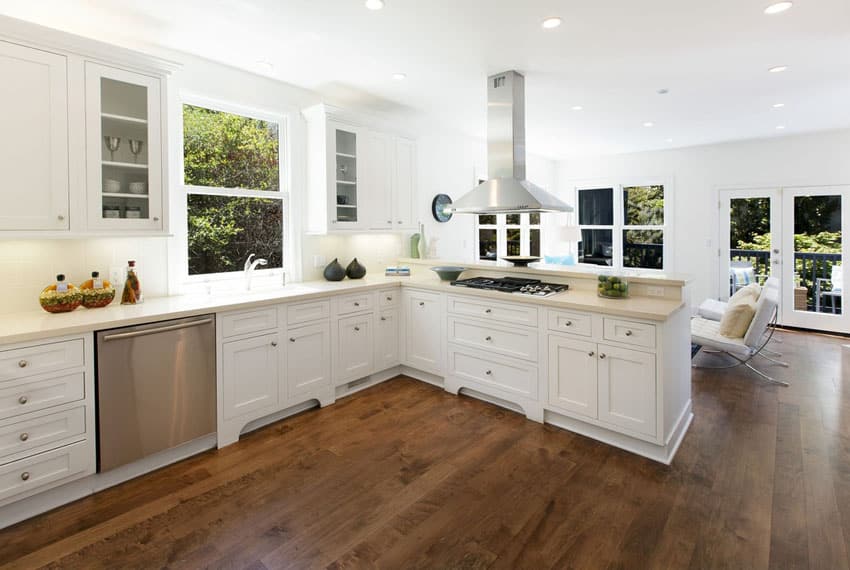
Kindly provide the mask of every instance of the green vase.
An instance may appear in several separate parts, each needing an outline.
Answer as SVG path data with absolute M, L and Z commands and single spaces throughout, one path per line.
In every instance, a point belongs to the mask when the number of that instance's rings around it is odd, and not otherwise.
M 410 237 L 410 257 L 416 259 L 420 258 L 419 248 L 421 236 L 418 232 Z

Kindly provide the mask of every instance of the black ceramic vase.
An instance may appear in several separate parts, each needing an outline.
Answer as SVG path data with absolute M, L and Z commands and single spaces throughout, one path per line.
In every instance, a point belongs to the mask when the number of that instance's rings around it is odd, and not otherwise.
M 329 281 L 342 281 L 345 277 L 346 271 L 343 267 L 339 262 L 336 257 L 331 263 L 326 266 L 323 273 L 324 278 Z
M 348 266 L 346 270 L 346 275 L 351 279 L 359 279 L 363 278 L 366 274 L 366 269 L 363 265 L 358 262 L 357 258 L 354 258 Z

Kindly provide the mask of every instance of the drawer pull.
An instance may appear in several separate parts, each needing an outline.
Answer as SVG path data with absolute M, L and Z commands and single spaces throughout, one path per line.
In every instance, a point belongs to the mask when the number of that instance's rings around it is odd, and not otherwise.
M 625 335 L 625 336 L 629 337 L 633 335 L 633 334 L 632 330 L 626 330 Z
M 492 337 L 491 336 L 487 336 L 485 339 L 485 341 L 489 342 L 492 341 Z
M 294 337 L 290 337 L 289 340 L 290 343 L 294 343 L 296 342 L 296 338 Z
M 490 314 L 492 313 L 492 309 L 488 309 L 490 308 L 486 309 L 485 310 L 485 314 Z
M 28 366 L 29 364 L 30 363 L 26 360 L 21 360 L 17 363 L 20 368 L 24 368 Z
M 24 481 L 26 481 L 30 479 L 30 473 L 28 472 L 25 472 L 21 473 L 21 479 Z
M 391 296 L 387 296 L 386 299 L 388 301 L 392 301 L 393 299 L 393 297 Z
M 29 434 L 25 432 L 23 433 L 21 433 L 19 437 L 20 441 L 24 442 L 28 440 L 29 438 Z
M 25 396 L 20 396 L 18 400 L 19 404 L 24 405 L 28 402 L 28 397 L 24 395 Z
M 568 321 L 565 322 L 565 326 L 568 327 L 572 326 L 573 322 L 568 320 Z
M 489 376 L 492 375 L 492 371 L 490 370 L 488 370 L 484 373 Z
M 382 321 L 386 321 L 388 319 L 385 317 L 380 317 L 381 322 Z
M 590 351 L 588 354 L 589 357 L 591 357 L 595 356 L 595 351 Z
M 360 331 L 360 327 L 356 326 L 355 325 L 354 330 L 355 332 L 359 332 Z
M 355 307 L 359 307 L 360 305 L 360 303 L 355 301 L 353 304 Z
M 419 306 L 422 307 L 426 306 L 425 305 L 425 303 L 423 302 L 419 302 Z
M 606 354 L 602 353 L 600 353 L 599 357 L 601 358 L 599 359 L 604 359 L 606 358 Z
M 278 346 L 278 342 L 276 341 L 271 341 L 271 345 L 272 347 L 276 347 Z

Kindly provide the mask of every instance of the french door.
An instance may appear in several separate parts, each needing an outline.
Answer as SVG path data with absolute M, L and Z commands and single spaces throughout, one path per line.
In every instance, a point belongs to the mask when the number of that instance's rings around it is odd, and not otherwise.
M 725 299 L 752 280 L 762 284 L 771 276 L 779 278 L 780 294 L 779 322 L 784 325 L 835 332 L 850 332 L 850 317 L 845 309 L 844 286 L 848 276 L 847 264 L 842 262 L 849 255 L 847 242 L 843 239 L 850 219 L 850 186 L 808 187 L 722 190 L 719 194 L 720 217 L 719 242 L 719 298 Z

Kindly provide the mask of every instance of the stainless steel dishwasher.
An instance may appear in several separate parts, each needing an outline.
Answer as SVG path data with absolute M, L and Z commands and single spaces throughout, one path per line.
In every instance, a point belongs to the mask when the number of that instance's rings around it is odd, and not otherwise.
M 206 315 L 96 332 L 97 358 L 98 471 L 106 471 L 214 432 L 216 422 L 215 315 Z

